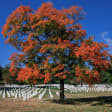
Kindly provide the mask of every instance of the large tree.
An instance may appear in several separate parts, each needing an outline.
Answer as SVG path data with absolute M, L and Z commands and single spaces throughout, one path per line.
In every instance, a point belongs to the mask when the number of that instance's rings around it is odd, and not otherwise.
M 56 10 L 58 9 L 54 8 L 52 3 L 43 3 L 42 6 L 35 11 L 28 6 L 21 6 L 16 9 L 8 18 L 5 25 L 4 25 L 2 33 L 5 39 L 7 37 L 6 43 L 8 43 L 15 47 L 21 53 L 15 53 L 10 57 L 11 63 L 10 71 L 12 75 L 18 74 L 17 80 L 30 82 L 35 84 L 42 79 L 42 82 L 47 83 L 54 77 L 60 81 L 60 99 L 63 100 L 64 98 L 64 79 L 71 79 L 75 78 L 78 82 L 83 81 L 89 84 L 100 81 L 100 74 L 101 70 L 106 70 L 110 66 L 110 62 L 109 53 L 105 49 L 106 45 L 103 43 L 94 42 L 92 37 L 86 38 L 86 32 L 79 23 L 80 20 L 84 18 L 84 14 L 82 8 L 77 6 L 73 6 L 68 9 Z M 18 67 L 20 66 L 24 67 L 19 70 Z

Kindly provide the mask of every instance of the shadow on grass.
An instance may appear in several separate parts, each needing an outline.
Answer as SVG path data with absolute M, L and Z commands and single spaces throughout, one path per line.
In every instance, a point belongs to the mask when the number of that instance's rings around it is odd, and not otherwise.
M 111 105 L 108 105 L 112 107 L 112 96 L 101 96 L 97 97 L 93 97 L 81 98 L 70 98 L 72 99 L 68 98 L 64 100 L 62 101 L 61 101 L 58 99 L 48 100 L 53 103 L 64 104 L 76 105 L 80 105 L 89 104 L 93 106 L 102 105 L 109 104 Z

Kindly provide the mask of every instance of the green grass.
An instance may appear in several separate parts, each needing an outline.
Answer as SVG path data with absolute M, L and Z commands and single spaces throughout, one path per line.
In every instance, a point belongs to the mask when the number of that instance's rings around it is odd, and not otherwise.
M 10 98 L 2 99 L 2 97 L 0 97 L 0 112 L 112 112 L 112 92 L 87 92 L 89 93 L 82 92 L 74 93 L 72 94 L 67 91 L 68 92 L 65 92 L 66 99 L 62 102 L 60 102 L 58 97 L 56 95 L 56 91 L 60 91 L 59 90 L 54 88 L 55 89 L 51 89 L 52 94 L 53 92 L 54 98 L 55 99 L 50 99 L 49 94 L 49 93 L 48 89 L 43 99 L 41 100 L 38 99 L 38 97 L 35 97 L 25 102 L 20 99 L 17 100 L 13 98 Z

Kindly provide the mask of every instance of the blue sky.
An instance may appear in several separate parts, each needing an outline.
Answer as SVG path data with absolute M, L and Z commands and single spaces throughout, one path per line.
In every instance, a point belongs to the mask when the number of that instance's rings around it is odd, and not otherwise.
M 85 20 L 82 20 L 83 28 L 86 29 L 87 33 L 87 36 L 94 36 L 95 41 L 102 42 L 103 42 L 109 45 L 109 49 L 108 49 L 111 54 L 112 52 L 112 0 L 1 0 L 0 3 L 0 39 L 0 65 L 4 66 L 5 65 L 10 63 L 8 59 L 11 54 L 16 51 L 14 48 L 9 45 L 6 45 L 5 46 L 3 37 L 1 33 L 2 27 L 4 25 L 7 18 L 12 12 L 14 10 L 19 6 L 22 4 L 25 5 L 30 5 L 32 9 L 33 8 L 36 9 L 41 6 L 42 3 L 45 2 L 49 2 L 47 1 L 53 2 L 55 8 L 60 9 L 64 7 L 64 8 L 68 8 L 73 5 L 77 5 L 82 7 L 86 13 L 86 15 Z

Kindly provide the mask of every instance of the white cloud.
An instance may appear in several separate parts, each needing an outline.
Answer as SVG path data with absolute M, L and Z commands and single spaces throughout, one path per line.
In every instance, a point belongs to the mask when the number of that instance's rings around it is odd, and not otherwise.
M 112 37 L 107 37 L 109 36 L 109 32 L 103 32 L 101 33 L 101 37 L 105 42 L 105 43 L 109 45 L 108 51 L 110 52 L 108 53 L 112 53 Z
M 102 32 L 101 35 L 102 38 L 106 38 L 104 37 L 106 36 L 110 33 L 108 32 Z

